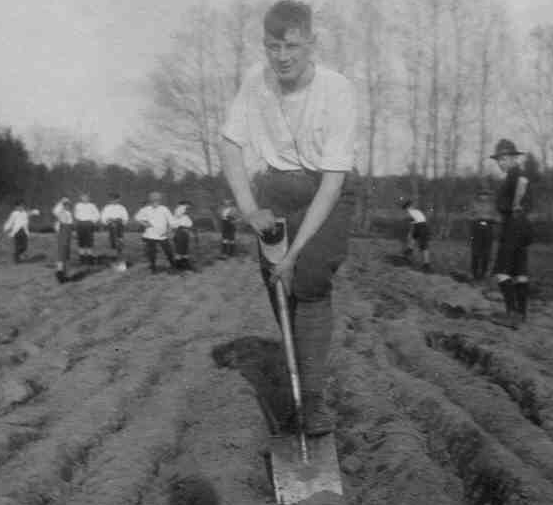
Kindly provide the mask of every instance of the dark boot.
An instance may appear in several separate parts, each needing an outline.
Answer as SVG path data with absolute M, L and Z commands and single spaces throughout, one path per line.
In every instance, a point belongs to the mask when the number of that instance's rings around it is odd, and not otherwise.
M 86 255 L 79 255 L 79 263 L 83 265 L 88 264 L 88 256 Z
M 234 243 L 230 243 L 229 245 L 228 243 L 228 255 L 230 256 L 234 256 L 235 254 L 235 245 Z
M 520 317 L 516 312 L 515 299 L 515 291 L 513 283 L 511 279 L 498 283 L 503 296 L 505 305 L 505 314 L 499 315 L 493 318 L 492 317 L 492 322 L 496 324 L 514 329 L 518 329 Z
M 515 292 L 513 283 L 511 279 L 508 279 L 499 283 L 499 287 L 503 295 L 506 313 L 509 315 L 515 311 Z
M 62 270 L 57 270 L 55 274 L 57 281 L 61 284 L 66 282 L 67 280 L 67 278 L 65 274 Z
M 527 311 L 528 285 L 525 281 L 521 283 L 515 283 L 514 287 L 516 303 L 516 311 L 520 314 L 522 321 L 526 321 Z

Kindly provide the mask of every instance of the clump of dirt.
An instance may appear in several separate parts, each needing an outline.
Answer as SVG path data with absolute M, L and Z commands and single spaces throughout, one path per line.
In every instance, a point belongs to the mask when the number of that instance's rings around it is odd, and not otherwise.
M 206 477 L 199 475 L 191 475 L 186 477 L 174 479 L 170 484 L 169 499 L 169 505 L 221 505 L 221 500 L 212 483 Z

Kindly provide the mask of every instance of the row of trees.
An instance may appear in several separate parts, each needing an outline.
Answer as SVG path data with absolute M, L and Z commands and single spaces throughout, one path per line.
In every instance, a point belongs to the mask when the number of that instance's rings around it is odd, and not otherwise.
M 174 206 L 182 199 L 190 200 L 194 204 L 196 216 L 212 222 L 216 227 L 216 212 L 224 198 L 231 195 L 222 174 L 211 176 L 199 176 L 191 171 L 177 180 L 172 166 L 165 166 L 162 175 L 146 168 L 136 171 L 116 164 L 100 165 L 93 160 L 81 159 L 73 163 L 65 162 L 54 163 L 51 168 L 31 161 L 30 156 L 23 142 L 7 130 L 0 134 L 0 214 L 4 217 L 16 200 L 22 198 L 31 206 L 43 210 L 43 217 L 38 220 L 40 227 L 48 226 L 52 219 L 50 208 L 63 196 L 69 196 L 74 202 L 83 191 L 91 195 L 92 200 L 100 206 L 108 202 L 110 193 L 117 192 L 121 194 L 123 202 L 132 213 L 146 203 L 148 193 L 155 190 L 163 193 L 167 204 Z

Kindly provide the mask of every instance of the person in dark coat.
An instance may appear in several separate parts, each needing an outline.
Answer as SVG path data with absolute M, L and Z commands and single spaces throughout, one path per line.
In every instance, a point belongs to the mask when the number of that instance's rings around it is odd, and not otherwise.
M 478 192 L 475 199 L 472 203 L 472 207 L 470 213 L 470 236 L 471 258 L 471 268 L 474 280 L 479 281 L 486 277 L 491 257 L 494 235 L 494 227 L 496 223 L 496 214 L 492 190 L 486 187 L 482 187 Z
M 504 316 L 493 319 L 495 323 L 517 329 L 522 322 L 526 320 L 529 278 L 528 273 L 528 247 L 532 241 L 532 233 L 531 224 L 528 219 L 528 214 L 531 208 L 531 197 L 528 179 L 522 173 L 519 158 L 523 153 L 517 150 L 513 142 L 502 138 L 496 145 L 495 153 L 490 157 L 496 160 L 502 172 L 507 176 L 498 191 L 496 201 L 496 207 L 501 217 L 498 248 L 494 269 L 504 300 L 506 310 Z

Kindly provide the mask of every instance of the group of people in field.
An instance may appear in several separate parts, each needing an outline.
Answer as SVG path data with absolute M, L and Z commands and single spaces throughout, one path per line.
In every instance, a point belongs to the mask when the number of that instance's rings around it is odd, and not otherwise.
M 263 20 L 264 46 L 266 62 L 254 65 L 246 74 L 228 112 L 221 134 L 221 164 L 237 206 L 222 213 L 222 254 L 234 254 L 234 220 L 237 209 L 242 219 L 260 238 L 276 230 L 281 218 L 285 219 L 289 244 L 284 255 L 277 260 L 260 256 L 261 275 L 278 320 L 275 290 L 276 281 L 281 280 L 287 295 L 293 327 L 304 407 L 305 431 L 308 436 L 318 436 L 334 430 L 333 417 L 324 400 L 323 388 L 327 374 L 326 362 L 330 347 L 333 318 L 331 304 L 332 277 L 346 256 L 351 217 L 354 213 L 354 189 L 350 175 L 354 167 L 357 107 L 354 87 L 347 77 L 320 64 L 314 57 L 316 37 L 312 27 L 312 9 L 302 1 L 280 0 L 269 8 Z M 528 289 L 528 246 L 532 239 L 527 216 L 530 204 L 528 181 L 522 174 L 519 162 L 520 153 L 512 141 L 501 139 L 492 155 L 506 176 L 496 200 L 500 221 L 499 245 L 494 270 L 505 301 L 506 312 L 499 322 L 515 329 L 525 319 Z M 76 226 L 79 250 L 83 262 L 89 262 L 93 256 L 93 238 L 95 225 L 99 220 L 109 228 L 113 247 L 121 254 L 123 230 L 129 216 L 115 194 L 113 201 L 100 212 L 84 195 L 73 210 L 68 199 L 62 199 L 55 208 L 58 232 L 59 258 L 58 269 L 60 281 L 64 279 L 72 226 Z M 148 205 L 138 211 L 134 218 L 145 227 L 143 238 L 150 267 L 155 272 L 158 245 L 171 265 L 187 266 L 188 232 L 193 225 L 188 212 L 189 204 L 183 201 L 173 213 L 161 204 L 161 194 L 151 193 Z M 485 274 L 489 259 L 490 227 L 493 216 L 485 202 L 490 195 L 482 193 L 475 208 L 472 236 L 474 275 L 478 278 Z M 422 255 L 423 270 L 430 272 L 429 230 L 424 213 L 408 200 L 401 203 L 411 223 L 408 241 L 409 255 L 417 243 Z M 253 148 L 268 170 L 254 192 L 250 182 L 247 150 Z M 9 220 L 11 233 L 29 219 L 22 208 Z M 25 239 L 16 231 L 16 254 L 20 254 Z M 175 256 L 169 238 L 172 229 Z
M 475 282 L 482 281 L 490 272 L 490 267 L 494 238 L 497 234 L 497 253 L 491 273 L 495 274 L 505 303 L 505 313 L 494 318 L 492 322 L 516 329 L 526 320 L 527 314 L 528 284 L 528 247 L 533 241 L 532 225 L 528 218 L 531 207 L 531 194 L 528 178 L 524 176 L 519 159 L 524 153 L 518 151 L 514 143 L 507 139 L 501 139 L 497 144 L 494 152 L 490 157 L 496 160 L 503 175 L 504 179 L 495 197 L 492 190 L 483 182 L 469 208 L 471 272 Z M 430 234 L 425 215 L 419 210 L 414 208 L 411 200 L 406 200 L 401 207 L 409 214 L 410 226 L 406 242 L 405 255 L 411 260 L 414 244 L 418 243 L 422 256 L 423 271 L 430 272 L 429 238 Z
M 68 197 L 61 198 L 53 208 L 52 213 L 55 220 L 54 228 L 57 235 L 56 279 L 61 283 L 68 281 L 68 263 L 70 259 L 72 238 L 76 236 L 80 265 L 94 265 L 98 259 L 95 250 L 95 232 L 101 226 L 107 229 L 110 247 L 115 253 L 114 268 L 119 271 L 126 271 L 127 263 L 123 255 L 125 229 L 130 219 L 128 210 L 121 202 L 121 196 L 116 193 L 110 194 L 110 200 L 101 210 L 91 201 L 88 194 L 82 193 L 74 206 Z M 193 221 L 190 215 L 191 203 L 186 200 L 181 200 L 172 213 L 162 202 L 162 195 L 158 192 L 151 192 L 148 198 L 148 204 L 138 210 L 133 219 L 143 227 L 142 240 L 151 273 L 157 272 L 157 252 L 159 247 L 163 252 L 171 268 L 178 270 L 192 270 L 192 265 L 189 254 L 190 244 L 190 233 L 195 230 Z M 26 208 L 24 201 L 19 199 L 4 225 L 4 230 L 13 240 L 14 262 L 19 263 L 28 246 L 29 222 L 32 217 L 40 214 L 39 210 Z M 234 255 L 237 212 L 231 200 L 225 200 L 220 213 L 222 234 L 221 243 L 222 252 L 228 256 Z

